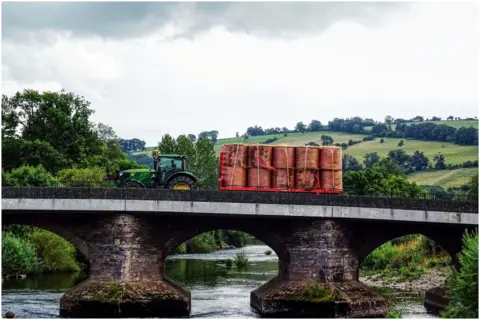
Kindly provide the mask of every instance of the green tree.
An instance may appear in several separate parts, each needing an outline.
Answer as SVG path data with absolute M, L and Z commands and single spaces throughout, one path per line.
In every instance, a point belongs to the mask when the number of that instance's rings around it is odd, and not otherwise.
M 216 170 L 218 162 L 218 158 L 215 153 L 214 146 L 208 139 L 203 138 L 199 138 L 195 144 L 196 158 L 191 168 L 192 173 L 197 177 L 198 181 L 198 185 L 202 188 L 207 188 L 215 186 L 218 184 L 218 179 Z
M 468 196 L 473 200 L 478 200 L 478 189 L 479 191 L 478 180 L 479 176 L 478 173 L 470 179 L 469 184 L 469 189 Z
M 476 232 L 472 234 L 465 233 L 462 239 L 463 243 L 462 249 L 458 256 L 460 264 L 460 271 L 454 271 L 454 273 L 448 284 L 447 291 L 450 297 L 450 303 L 442 315 L 447 318 L 478 318 L 478 262 L 478 233 Z
M 387 158 L 381 160 L 373 166 L 373 167 L 360 172 L 349 172 L 344 175 L 345 194 L 367 195 L 400 197 L 413 198 L 425 198 L 429 197 L 428 192 L 424 189 L 409 181 L 405 176 L 405 175 L 392 160 Z
M 180 155 L 184 155 L 187 157 L 188 169 L 193 166 L 191 164 L 196 162 L 196 153 L 195 146 L 191 139 L 184 135 L 179 135 L 181 136 L 177 137 L 176 144 L 176 153 Z
M 161 154 L 175 154 L 177 151 L 177 145 L 175 139 L 170 135 L 168 134 L 164 134 L 166 135 L 163 135 L 161 140 L 158 145 L 158 149 L 160 150 Z
M 2 231 L 2 274 L 25 273 L 30 273 L 35 271 L 37 267 L 37 261 L 35 248 L 33 244 L 28 240 L 15 235 L 10 232 Z
M 6 186 L 23 187 L 49 187 L 58 185 L 57 179 L 42 166 L 38 164 L 38 166 L 23 166 L 11 170 L 6 172 L 2 171 L 2 184 Z
M 364 155 L 364 159 L 363 164 L 364 164 L 366 168 L 370 168 L 380 160 L 380 157 L 377 152 L 372 152 Z
M 57 176 L 62 185 L 69 187 L 104 187 L 108 186 L 108 182 L 106 179 L 106 172 L 104 168 L 98 167 L 94 167 L 90 168 L 77 168 L 65 169 L 58 172 Z

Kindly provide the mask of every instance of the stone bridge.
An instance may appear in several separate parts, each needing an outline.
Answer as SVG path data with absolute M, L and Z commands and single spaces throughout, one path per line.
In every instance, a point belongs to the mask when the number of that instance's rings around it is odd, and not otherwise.
M 478 227 L 478 203 L 386 198 L 357 197 L 337 195 L 212 191 L 178 191 L 146 189 L 30 188 L 2 188 L 2 224 L 22 224 L 36 226 L 53 232 L 74 243 L 90 262 L 90 278 L 67 293 L 60 300 L 60 315 L 64 317 L 175 317 L 188 316 L 190 312 L 190 292 L 166 279 L 163 268 L 165 259 L 180 244 L 201 233 L 217 229 L 229 229 L 247 232 L 271 247 L 279 257 L 279 271 L 276 277 L 251 293 L 251 306 L 264 316 L 313 317 L 370 317 L 383 316 L 389 310 L 386 301 L 358 281 L 359 266 L 368 254 L 387 241 L 407 234 L 422 234 L 433 240 L 455 258 L 461 247 L 461 237 L 464 231 Z M 324 292 L 331 292 L 331 298 Z

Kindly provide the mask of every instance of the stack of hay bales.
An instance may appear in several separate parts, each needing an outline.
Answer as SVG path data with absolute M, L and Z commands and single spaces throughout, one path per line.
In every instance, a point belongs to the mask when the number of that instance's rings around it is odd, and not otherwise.
M 304 146 L 306 147 L 296 147 L 295 154 L 295 167 L 296 189 L 319 189 L 320 187 L 319 161 L 320 157 L 320 148 L 318 147 Z

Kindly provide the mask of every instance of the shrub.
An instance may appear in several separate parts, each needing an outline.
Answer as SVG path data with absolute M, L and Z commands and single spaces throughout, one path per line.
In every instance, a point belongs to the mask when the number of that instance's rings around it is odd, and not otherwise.
M 452 318 L 478 318 L 478 233 L 470 234 L 466 232 L 462 238 L 463 246 L 461 251 L 458 256 L 461 268 L 458 272 L 454 272 L 448 284 L 447 292 L 450 298 L 450 302 L 442 315 L 443 317 Z
M 272 254 L 272 250 L 267 250 L 263 253 L 265 253 L 265 255 L 271 255 Z
M 27 238 L 35 247 L 38 259 L 38 270 L 44 272 L 67 272 L 80 271 L 80 268 L 75 258 L 76 248 L 70 243 L 61 237 L 49 231 L 36 228 Z
M 2 185 L 8 186 L 21 187 L 46 187 L 55 186 L 57 182 L 54 176 L 47 171 L 43 166 L 39 165 L 37 166 L 22 166 L 18 168 L 13 169 L 8 172 L 2 172 Z
M 104 187 L 109 185 L 106 174 L 105 169 L 98 167 L 94 167 L 82 169 L 74 168 L 61 170 L 57 173 L 57 177 L 62 184 L 68 187 Z
M 237 253 L 235 257 L 234 262 L 237 268 L 245 268 L 248 266 L 248 262 L 249 262 L 245 251 L 243 250 L 238 253 Z
M 2 232 L 2 274 L 23 273 L 31 273 L 36 271 L 37 267 L 37 259 L 34 245 L 26 239 L 20 237 L 15 235 L 10 232 Z

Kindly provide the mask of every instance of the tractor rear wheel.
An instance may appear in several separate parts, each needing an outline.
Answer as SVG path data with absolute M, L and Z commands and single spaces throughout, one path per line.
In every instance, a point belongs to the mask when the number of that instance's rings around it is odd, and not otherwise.
M 186 175 L 180 175 L 173 178 L 169 181 L 165 187 L 166 189 L 181 190 L 192 190 L 197 188 L 196 183 L 196 181 L 192 178 Z
M 140 182 L 133 180 L 132 180 L 128 181 L 128 182 L 124 184 L 124 188 L 145 188 Z

